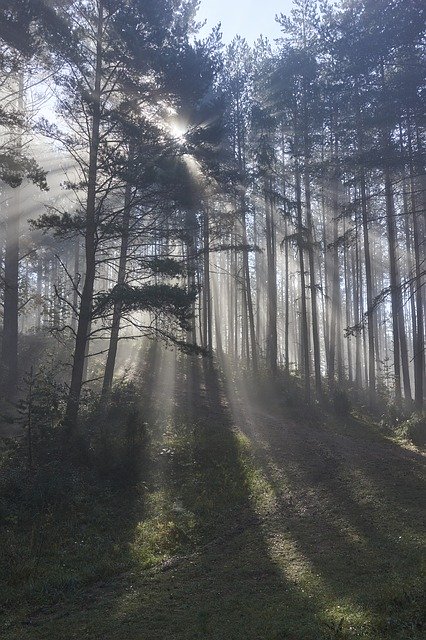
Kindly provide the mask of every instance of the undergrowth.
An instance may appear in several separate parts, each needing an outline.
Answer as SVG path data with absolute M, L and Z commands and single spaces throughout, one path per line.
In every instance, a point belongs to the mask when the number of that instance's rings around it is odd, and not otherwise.
M 64 392 L 45 378 L 33 388 L 32 454 L 29 460 L 28 405 L 22 403 L 23 437 L 2 442 L 0 492 L 2 561 L 0 595 L 4 640 L 28 638 L 112 640 L 200 639 L 229 640 L 420 640 L 423 633 L 421 578 L 412 571 L 420 561 L 420 533 L 414 521 L 389 506 L 401 498 L 402 509 L 411 509 L 421 484 L 414 475 L 409 488 L 384 477 L 381 493 L 369 478 L 349 468 L 334 480 L 335 467 L 322 476 L 301 442 L 298 465 L 268 449 L 268 465 L 261 463 L 255 450 L 259 443 L 241 431 L 221 404 L 217 390 L 197 390 L 191 411 L 182 399 L 169 416 L 155 417 L 133 382 L 117 384 L 105 408 L 88 396 L 82 411 L 81 431 L 85 452 L 78 458 L 64 456 L 60 417 Z M 298 380 L 279 380 L 271 390 L 266 377 L 252 392 L 278 416 L 289 416 L 296 425 L 309 425 L 318 439 L 324 425 L 336 435 L 351 433 L 357 439 L 382 438 L 381 434 L 413 439 L 422 429 L 422 419 L 414 416 L 385 428 L 378 419 L 366 418 L 349 395 L 328 394 L 325 403 L 306 403 Z M 332 486 L 331 507 L 326 492 Z

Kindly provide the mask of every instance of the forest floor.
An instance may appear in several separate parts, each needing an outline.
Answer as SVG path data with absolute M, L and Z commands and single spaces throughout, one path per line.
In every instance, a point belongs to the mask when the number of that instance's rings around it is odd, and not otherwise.
M 240 388 L 231 377 L 220 380 L 211 366 L 197 360 L 187 369 L 177 366 L 173 354 L 157 355 L 139 375 L 151 407 L 145 416 L 150 426 L 142 458 L 143 476 L 135 488 L 89 494 L 68 508 L 50 507 L 30 523 L 9 521 L 0 541 L 8 556 L 1 640 L 41 639 L 52 640 L 245 640 L 424 639 L 424 552 L 426 539 L 424 515 L 425 459 L 420 451 L 388 439 L 368 424 L 356 419 L 295 422 L 280 402 Z

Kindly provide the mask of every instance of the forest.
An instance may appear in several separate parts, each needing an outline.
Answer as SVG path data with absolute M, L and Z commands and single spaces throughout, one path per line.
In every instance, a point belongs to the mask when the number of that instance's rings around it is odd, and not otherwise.
M 420 640 L 425 632 L 425 315 L 426 307 L 425 4 L 420 0 L 294 0 L 291 11 L 276 13 L 282 36 L 272 41 L 261 35 L 252 45 L 241 35 L 224 44 L 220 24 L 207 32 L 200 16 L 200 0 L 0 0 L 0 637 L 5 640 L 86 638 L 96 640 Z

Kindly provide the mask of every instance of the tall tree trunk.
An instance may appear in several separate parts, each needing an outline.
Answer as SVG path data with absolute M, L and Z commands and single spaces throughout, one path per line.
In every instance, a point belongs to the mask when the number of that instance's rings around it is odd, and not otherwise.
M 315 387 L 318 398 L 322 393 L 321 370 L 321 356 L 319 338 L 319 330 L 317 300 L 317 289 L 315 271 L 314 238 L 312 210 L 311 205 L 311 189 L 309 175 L 305 166 L 304 177 L 304 181 L 306 204 L 306 212 L 308 239 L 308 253 L 311 297 L 312 327 L 313 352 L 314 358 Z M 305 162 L 308 160 L 305 155 Z
M 37 290 L 37 297 L 36 320 L 36 327 L 40 332 L 42 325 L 43 296 L 42 294 L 43 272 L 43 261 L 41 256 L 41 252 L 37 252 L 37 285 L 36 283 Z
M 366 185 L 364 169 L 362 166 L 360 179 L 361 195 L 362 225 L 364 249 L 364 257 L 366 281 L 367 311 L 368 312 L 367 321 L 368 357 L 368 381 L 370 396 L 370 402 L 373 402 L 375 396 L 376 386 L 375 352 L 374 337 L 373 296 L 374 298 L 373 290 L 372 269 L 370 247 Z
M 325 182 L 325 176 L 323 176 L 323 181 L 321 198 L 322 218 L 323 233 L 322 238 L 324 261 L 324 286 L 322 298 L 323 298 L 323 326 L 324 348 L 326 359 L 326 368 L 327 374 L 330 378 L 330 309 L 329 282 L 329 270 L 330 272 L 329 257 L 330 253 L 328 247 L 328 225 L 326 217 L 326 201 L 324 180 Z
M 401 400 L 401 377 L 400 354 L 400 347 L 399 302 L 398 297 L 399 281 L 396 251 L 396 237 L 395 216 L 393 198 L 392 185 L 389 172 L 386 168 L 384 177 L 385 181 L 386 213 L 388 236 L 390 277 L 392 318 L 393 346 L 394 380 L 394 384 L 395 398 L 398 404 Z
M 374 328 L 375 320 L 373 308 L 373 303 L 374 297 L 372 267 L 368 213 L 367 194 L 366 174 L 362 156 L 364 152 L 365 142 L 360 104 L 356 103 L 357 117 L 357 150 L 360 157 L 360 184 L 361 200 L 362 228 L 364 251 L 365 277 L 366 281 L 367 323 L 368 357 L 368 366 L 365 359 L 365 365 L 368 370 L 368 379 L 369 395 L 370 405 L 374 402 L 376 390 L 376 364 L 375 357 Z M 364 340 L 364 352 L 366 348 L 365 339 Z M 361 283 L 361 294 L 362 292 L 362 281 Z
M 423 408 L 424 398 L 425 354 L 424 321 L 423 294 L 422 289 L 424 281 L 424 275 L 422 271 L 423 256 L 422 247 L 424 252 L 425 237 L 426 195 L 425 174 L 422 160 L 423 156 L 419 136 L 417 142 L 417 159 L 416 164 L 421 184 L 422 201 L 419 212 L 416 197 L 415 163 L 414 158 L 411 125 L 409 116 L 407 113 L 407 127 L 409 151 L 411 207 L 412 211 L 413 237 L 415 264 L 415 287 L 416 309 L 416 326 L 414 350 L 415 394 L 415 407 L 420 410 Z
M 399 367 L 402 366 L 404 393 L 405 398 L 409 403 L 411 400 L 411 389 L 409 373 L 408 353 L 401 286 L 398 264 L 399 264 L 396 249 L 397 243 L 395 211 L 392 186 L 390 174 L 388 170 L 385 171 L 385 184 L 387 215 L 389 250 L 391 291 L 392 301 L 394 344 L 394 349 L 398 349 L 398 353 L 394 353 L 395 381 L 395 391 L 397 400 L 401 400 L 401 380 Z
M 8 397 L 15 397 L 18 378 L 18 333 L 19 311 L 19 243 L 21 208 L 21 185 L 12 190 L 10 201 L 7 206 L 6 233 L 4 271 L 4 300 L 3 323 L 2 358 L 2 381 Z M 21 71 L 18 80 L 18 91 L 17 110 L 22 113 L 24 106 L 24 77 Z M 16 151 L 19 156 L 22 146 L 21 134 L 18 134 L 16 141 Z
M 87 192 L 85 242 L 85 278 L 81 297 L 70 387 L 66 411 L 65 421 L 70 432 L 76 430 L 83 377 L 86 350 L 92 315 L 93 296 L 96 271 L 96 196 L 98 165 L 98 155 L 100 139 L 101 109 L 101 90 L 103 45 L 102 41 L 104 21 L 103 1 L 99 0 L 98 6 L 96 55 L 94 88 L 92 97 L 93 109 L 91 128 Z
M 186 252 L 187 287 L 189 291 L 199 290 L 199 283 L 197 283 L 197 275 L 199 274 L 199 270 L 197 267 L 197 249 L 196 244 L 197 222 L 196 217 L 193 211 L 187 211 L 186 216 L 186 229 L 187 233 Z M 190 326 L 187 335 L 187 339 L 191 344 L 197 344 L 196 314 L 196 302 L 194 301 L 192 305 Z
M 343 251 L 344 278 L 345 298 L 345 312 L 346 316 L 345 321 L 347 327 L 351 325 L 351 287 L 350 278 L 351 274 L 349 261 L 348 257 L 349 249 L 345 240 Z M 350 338 L 346 337 L 347 355 L 347 363 L 348 379 L 350 383 L 352 383 L 353 375 L 352 366 L 352 346 Z M 346 231 L 346 225 L 344 225 L 344 235 Z
M 354 307 L 353 311 L 354 315 L 354 324 L 358 324 L 361 320 L 360 313 L 360 288 L 362 287 L 362 283 L 360 279 L 359 256 L 359 251 L 358 222 L 356 219 L 356 232 L 355 247 L 351 254 L 354 291 L 353 298 L 353 303 Z M 361 337 L 358 331 L 355 335 L 355 384 L 357 389 L 361 389 L 362 385 L 361 354 Z
M 298 242 L 298 247 L 300 274 L 301 298 L 301 311 L 300 334 L 301 351 L 300 355 L 301 361 L 301 372 L 304 383 L 306 396 L 309 400 L 310 394 L 310 369 L 309 346 L 309 338 L 307 312 L 306 285 L 304 257 L 304 244 L 302 236 L 303 230 L 303 226 L 301 192 L 301 179 L 299 167 L 296 160 L 295 175 L 295 184 L 297 215 L 297 224 L 299 241 Z
M 235 285 L 234 274 L 234 267 L 235 253 L 232 249 L 228 252 L 227 259 L 228 264 L 227 275 L 227 297 L 228 327 L 228 342 L 227 347 L 229 355 L 234 355 L 234 324 L 236 320 L 233 313 L 234 307 Z M 231 246 L 233 242 L 233 233 L 231 232 L 229 240 Z
M 245 199 L 242 197 L 242 239 L 244 247 L 243 252 L 243 267 L 248 318 L 250 339 L 251 357 L 252 367 L 255 372 L 257 369 L 257 355 L 256 336 L 254 315 L 252 293 L 249 264 L 247 244 L 246 212 L 245 207 Z
M 265 197 L 266 221 L 266 237 L 267 259 L 267 289 L 268 295 L 267 318 L 267 341 L 266 345 L 267 353 L 267 363 L 269 371 L 275 376 L 277 372 L 277 284 L 276 261 L 276 232 L 273 200 L 270 194 Z M 272 185 L 270 180 L 268 180 L 267 190 L 272 191 Z
M 203 217 L 203 267 L 204 275 L 203 298 L 203 328 L 204 346 L 208 351 L 212 351 L 212 323 L 211 300 L 210 266 L 210 238 L 209 215 L 207 203 L 204 208 Z
M 289 365 L 290 361 L 289 346 L 289 337 L 290 315 L 290 297 L 289 274 L 289 242 L 286 240 L 284 245 L 285 261 L 285 302 L 284 335 L 284 347 L 285 367 L 285 371 L 287 378 L 289 375 Z M 288 221 L 286 216 L 284 230 L 286 239 L 288 233 Z
M 77 319 L 78 297 L 79 278 L 80 260 L 80 236 L 75 237 L 74 254 L 74 270 L 73 293 L 73 301 L 72 299 L 73 308 L 71 320 L 71 328 L 75 334 L 77 327 Z
M 338 227 L 338 191 L 337 180 L 335 180 L 333 190 L 333 262 L 332 295 L 331 327 L 330 344 L 330 367 L 329 372 L 330 380 L 330 384 L 334 385 L 336 381 L 336 367 L 337 369 L 337 378 L 340 382 L 342 377 L 341 368 L 342 370 L 341 327 L 341 297 L 340 280 L 339 251 L 338 242 L 339 238 Z
M 7 395 L 13 394 L 16 387 L 18 375 L 18 335 L 19 261 L 19 240 L 20 218 L 20 200 L 19 191 L 20 187 L 16 187 L 12 193 L 8 209 L 6 228 L 6 239 L 4 269 L 4 306 L 2 352 L 3 382 Z
M 110 392 L 113 380 L 119 337 L 120 326 L 122 307 L 120 300 L 117 300 L 114 305 L 109 345 L 103 381 L 102 392 L 102 397 L 105 398 Z M 119 262 L 117 278 L 117 286 L 121 287 L 125 284 L 129 239 L 129 232 L 131 212 L 131 186 L 128 182 L 125 187 L 124 206 L 123 213 Z

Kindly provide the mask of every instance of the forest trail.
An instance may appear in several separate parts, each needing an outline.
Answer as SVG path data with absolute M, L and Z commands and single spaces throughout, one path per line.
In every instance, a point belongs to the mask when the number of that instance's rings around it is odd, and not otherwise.
M 424 483 L 426 479 L 426 458 L 423 452 L 403 447 L 373 431 L 370 426 L 354 420 L 350 424 L 316 423 L 298 423 L 283 414 L 279 400 L 265 407 L 263 403 L 252 399 L 247 391 L 234 384 L 234 389 L 228 390 L 226 402 L 232 416 L 233 426 L 247 436 L 259 467 L 274 491 L 275 498 L 268 516 L 287 529 L 290 521 L 298 528 L 305 522 L 309 522 L 308 542 L 312 544 L 312 551 L 321 555 L 325 544 L 335 549 L 339 541 L 346 545 L 355 562 L 363 562 L 363 550 L 375 551 L 386 566 L 385 556 L 390 544 L 396 555 L 404 554 L 416 537 L 416 531 L 426 531 L 424 500 Z
M 277 529 L 295 527 L 300 542 L 304 537 L 305 549 L 324 567 L 324 554 L 330 553 L 330 571 L 334 573 L 333 566 L 338 550 L 350 562 L 345 571 L 351 566 L 366 569 L 366 575 L 381 575 L 395 565 L 396 555 L 400 561 L 406 552 L 409 556 L 411 545 L 416 546 L 417 532 L 426 531 L 424 503 L 425 457 L 421 452 L 407 449 L 378 436 L 359 424 L 354 424 L 352 433 L 323 425 L 303 425 L 254 405 L 245 398 L 238 406 L 236 424 L 249 438 L 263 472 L 275 491 L 275 501 L 268 517 L 275 522 Z
M 231 553 L 239 537 L 258 537 L 270 565 L 264 574 L 248 580 L 255 593 L 270 573 L 278 572 L 304 595 L 308 612 L 311 599 L 321 601 L 325 611 L 315 611 L 315 625 L 325 625 L 329 630 L 314 638 L 366 637 L 413 638 L 422 633 L 420 619 L 399 620 L 399 616 L 410 618 L 418 589 L 419 566 L 426 527 L 424 504 L 425 472 L 425 456 L 419 451 L 401 446 L 372 430 L 371 426 L 354 420 L 346 424 L 307 424 L 296 422 L 285 415 L 279 399 L 269 403 L 257 400 L 239 381 L 227 382 L 226 375 L 221 379 L 207 365 L 187 376 L 183 403 L 192 406 L 196 416 L 204 413 L 207 421 L 224 423 L 237 438 L 243 434 L 243 446 L 249 450 L 255 472 L 254 487 L 248 488 L 250 506 L 234 516 L 234 524 L 215 543 L 213 555 Z M 239 631 L 235 638 L 275 638 L 274 631 L 264 631 L 265 635 L 254 635 L 248 623 L 245 632 Z M 371 630 L 382 615 L 380 607 L 386 608 L 388 628 Z M 247 580 L 243 562 L 232 579 L 237 582 Z M 182 402 L 182 387 L 177 384 L 175 406 Z M 235 637 L 216 630 L 210 637 L 219 638 Z M 192 560 L 190 556 L 176 561 L 176 568 Z M 305 629 L 297 638 L 309 638 L 309 632 Z M 392 611 L 394 604 L 398 611 L 394 619 Z
M 155 477 L 148 478 L 155 513 L 143 508 L 145 523 L 140 529 L 140 515 L 129 516 L 130 505 L 115 519 L 113 554 L 119 545 L 129 557 L 127 569 L 63 594 L 57 602 L 26 614 L 21 624 L 11 626 L 4 640 L 32 639 L 145 640 L 346 640 L 420 640 L 423 636 L 422 564 L 426 530 L 424 517 L 425 459 L 420 452 L 403 448 L 361 423 L 298 423 L 288 417 L 279 399 L 262 401 L 230 375 L 220 377 L 214 367 L 198 359 L 185 367 L 172 352 L 153 349 L 141 359 L 140 376 L 151 405 L 149 420 L 158 427 L 158 442 L 152 442 Z M 138 562 L 151 539 L 150 551 L 157 558 L 149 568 Z M 121 526 L 126 535 L 116 534 Z

